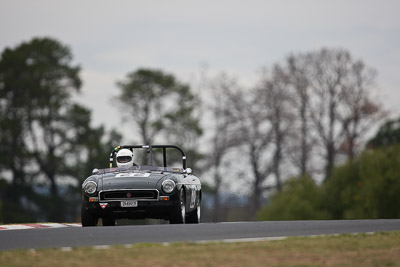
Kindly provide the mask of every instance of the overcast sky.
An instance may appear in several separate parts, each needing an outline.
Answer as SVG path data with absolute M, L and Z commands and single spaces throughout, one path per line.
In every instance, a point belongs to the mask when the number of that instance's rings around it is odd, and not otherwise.
M 7 47 L 12 48 L 35 37 L 52 37 L 71 47 L 75 64 L 81 65 L 83 85 L 80 99 L 93 111 L 94 123 L 115 126 L 121 122 L 117 109 L 110 104 L 110 98 L 118 94 L 115 82 L 124 78 L 127 73 L 142 67 L 159 68 L 175 75 L 182 81 L 189 82 L 193 76 L 199 73 L 201 66 L 206 64 L 211 72 L 223 71 L 235 76 L 245 84 L 250 85 L 256 81 L 258 69 L 283 60 L 289 53 L 314 51 L 323 47 L 348 49 L 355 58 L 360 59 L 378 71 L 377 82 L 381 103 L 395 115 L 400 115 L 400 0 L 375 1 L 363 0 L 354 1 L 348 0 L 308 0 L 244 1 L 226 0 L 200 1 L 176 0 L 118 1 L 86 0 L 82 1 L 26 0 L 0 0 L 0 52 Z

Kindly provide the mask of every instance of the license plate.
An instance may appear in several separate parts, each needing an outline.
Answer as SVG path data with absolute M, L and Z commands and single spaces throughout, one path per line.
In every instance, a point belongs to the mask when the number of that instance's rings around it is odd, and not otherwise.
M 129 200 L 127 201 L 121 201 L 121 207 L 137 207 L 138 205 L 138 201 L 136 200 Z

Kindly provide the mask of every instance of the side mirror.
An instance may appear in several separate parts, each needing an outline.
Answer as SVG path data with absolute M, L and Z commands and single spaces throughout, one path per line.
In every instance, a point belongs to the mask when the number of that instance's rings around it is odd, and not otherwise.
M 188 174 L 192 174 L 192 169 L 190 168 L 188 168 L 184 171 Z
M 92 174 L 94 175 L 99 174 L 99 169 L 96 168 L 92 170 Z

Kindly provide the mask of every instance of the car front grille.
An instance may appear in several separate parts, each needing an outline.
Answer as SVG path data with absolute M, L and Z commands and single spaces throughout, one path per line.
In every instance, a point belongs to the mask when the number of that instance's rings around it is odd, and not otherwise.
M 158 200 L 158 190 L 131 190 L 127 189 L 129 190 L 120 190 L 100 191 L 99 196 L 100 200 L 135 200 L 139 199 L 148 200 Z

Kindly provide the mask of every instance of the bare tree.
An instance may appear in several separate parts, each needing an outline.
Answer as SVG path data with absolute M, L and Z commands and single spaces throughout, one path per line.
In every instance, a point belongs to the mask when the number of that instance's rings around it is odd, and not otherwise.
M 331 175 L 335 162 L 338 146 L 342 138 L 342 132 L 339 123 L 339 109 L 344 97 L 344 85 L 351 67 L 351 58 L 349 52 L 342 50 L 332 50 L 322 49 L 320 51 L 308 54 L 312 65 L 312 70 L 310 82 L 313 94 L 313 98 L 310 102 L 310 115 L 316 131 L 324 148 L 325 172 L 325 180 Z
M 225 74 L 221 74 L 220 76 L 210 82 L 208 87 L 211 92 L 211 98 L 208 102 L 213 103 L 206 108 L 209 112 L 209 116 L 212 116 L 212 123 L 211 150 L 209 155 L 207 164 L 213 168 L 214 196 L 214 208 L 212 218 L 212 220 L 216 222 L 221 220 L 222 208 L 221 198 L 220 194 L 224 176 L 222 174 L 222 167 L 224 158 L 229 151 L 238 146 L 241 142 L 240 138 L 232 128 L 235 122 L 230 110 L 229 97 L 233 92 L 237 90 L 238 86 L 235 79 L 229 77 Z
M 316 132 L 324 148 L 325 172 L 325 179 L 330 178 L 337 156 L 340 151 L 344 151 L 349 158 L 354 157 L 356 146 L 362 141 L 362 137 L 366 130 L 378 121 L 385 114 L 379 109 L 379 105 L 369 97 L 369 92 L 374 79 L 374 71 L 365 67 L 364 63 L 360 61 L 354 61 L 349 52 L 341 49 L 323 49 L 319 51 L 308 53 L 307 55 L 311 69 L 309 79 L 312 92 L 312 97 L 309 102 L 310 112 L 310 116 Z
M 293 123 L 293 117 L 291 104 L 292 102 L 292 97 L 289 90 L 287 76 L 279 65 L 275 65 L 270 76 L 267 75 L 265 71 L 259 86 L 255 91 L 255 98 L 254 103 L 256 106 L 258 101 L 260 109 L 264 114 L 261 118 L 265 118 L 265 122 L 269 124 L 272 136 L 273 149 L 272 156 L 272 172 L 275 177 L 275 183 L 277 191 L 281 191 L 283 186 L 281 174 L 281 169 L 283 165 L 288 143 L 287 139 Z
M 295 166 L 299 169 L 299 175 L 302 176 L 311 172 L 310 167 L 312 151 L 312 138 L 310 130 L 309 110 L 310 92 L 309 76 L 310 68 L 308 58 L 303 54 L 299 54 L 297 55 L 292 55 L 286 58 L 285 66 L 285 70 L 287 78 L 288 87 L 293 91 L 292 101 L 295 115 L 298 119 L 293 122 L 292 141 L 294 143 L 291 147 L 291 156 Z
M 213 114 L 215 134 L 212 138 L 214 149 L 211 159 L 214 163 L 214 181 L 218 191 L 223 181 L 220 172 L 223 159 L 232 148 L 243 155 L 242 165 L 243 173 L 247 173 L 246 178 L 249 184 L 250 193 L 248 214 L 252 219 L 262 205 L 263 195 L 270 190 L 282 190 L 284 173 L 291 174 L 287 167 L 293 162 L 298 170 L 299 175 L 305 175 L 315 171 L 322 152 L 323 168 L 325 179 L 329 178 L 340 152 L 345 153 L 348 158 L 354 157 L 368 129 L 386 114 L 379 108 L 379 104 L 370 97 L 375 72 L 368 68 L 360 61 L 354 61 L 348 51 L 337 49 L 323 49 L 314 52 L 291 55 L 281 64 L 276 64 L 269 73 L 263 72 L 259 82 L 253 89 L 242 90 L 225 77 L 214 83 L 214 94 L 215 106 L 211 110 Z M 220 206 L 219 199 L 216 199 L 216 207 Z
M 377 101 L 372 99 L 370 95 L 370 91 L 374 84 L 374 80 L 376 73 L 373 69 L 367 68 L 362 61 L 357 61 L 352 66 L 350 70 L 349 76 L 344 93 L 343 112 L 341 115 L 340 120 L 342 124 L 344 134 L 342 143 L 339 150 L 344 153 L 351 159 L 355 157 L 359 151 L 363 138 L 375 124 L 386 117 L 387 113 L 381 108 Z
M 250 199 L 248 213 L 249 218 L 253 218 L 262 204 L 262 197 L 265 191 L 276 187 L 266 183 L 272 171 L 272 166 L 268 151 L 273 140 L 273 133 L 272 128 L 267 119 L 267 114 L 260 106 L 260 104 L 264 105 L 257 97 L 254 90 L 248 93 L 240 91 L 233 92 L 229 95 L 230 107 L 230 113 L 235 123 L 234 128 L 240 139 L 241 144 L 240 148 L 244 151 L 243 155 L 247 158 L 242 160 L 242 169 L 246 171 L 247 167 L 252 175 L 244 177 L 250 185 Z M 248 160 L 249 167 L 245 162 Z M 245 171 L 245 173 L 250 173 Z
M 215 153 L 214 159 L 216 166 L 220 166 L 221 155 L 234 146 L 245 151 L 244 155 L 246 159 L 241 159 L 243 171 L 249 168 L 251 175 L 245 177 L 250 184 L 250 199 L 248 213 L 249 218 L 253 218 L 263 203 L 263 195 L 268 191 L 275 189 L 282 190 L 282 167 L 285 161 L 286 145 L 289 131 L 293 118 L 290 107 L 291 97 L 287 85 L 287 77 L 279 66 L 275 66 L 271 74 L 263 72 L 258 86 L 251 90 L 228 90 L 234 88 L 233 84 L 220 83 L 219 87 L 223 93 L 223 102 L 221 96 L 215 98 L 218 104 L 215 114 L 222 114 L 224 119 L 220 121 L 216 118 L 217 129 L 221 134 L 214 139 Z M 217 171 L 214 178 L 217 186 L 221 180 Z M 248 167 L 245 162 L 249 163 Z

